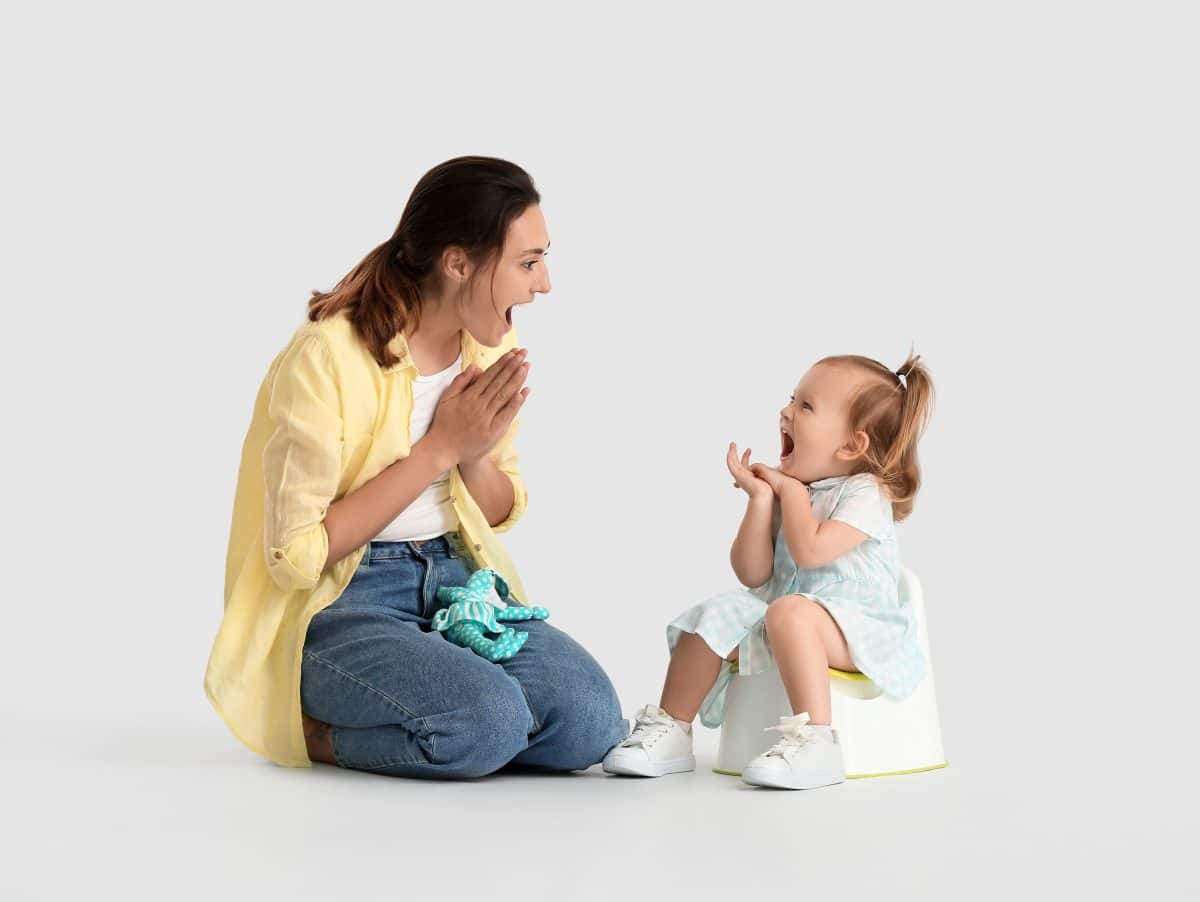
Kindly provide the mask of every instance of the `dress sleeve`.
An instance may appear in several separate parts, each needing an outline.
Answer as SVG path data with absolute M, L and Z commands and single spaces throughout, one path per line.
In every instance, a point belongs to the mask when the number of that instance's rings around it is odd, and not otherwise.
M 891 502 L 875 477 L 870 474 L 858 474 L 846 480 L 841 495 L 829 516 L 830 520 L 842 521 L 875 539 L 883 539 L 894 531 Z
M 328 555 L 328 537 L 323 521 L 328 507 L 336 493 L 340 475 L 342 425 L 337 384 L 328 349 L 319 338 L 312 336 L 299 339 L 280 360 L 269 392 L 268 415 L 274 428 L 263 450 L 265 486 L 264 549 L 267 568 L 272 580 L 284 591 L 311 588 L 318 581 Z

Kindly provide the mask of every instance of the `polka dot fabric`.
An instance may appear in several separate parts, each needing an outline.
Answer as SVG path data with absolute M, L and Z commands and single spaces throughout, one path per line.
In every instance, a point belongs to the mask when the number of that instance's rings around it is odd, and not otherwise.
M 437 594 L 439 601 L 450 602 L 448 607 L 438 610 L 432 620 L 431 629 L 441 632 L 449 641 L 466 648 L 494 663 L 512 658 L 526 642 L 528 633 L 507 627 L 502 623 L 535 619 L 548 620 L 549 612 L 545 607 L 528 607 L 508 604 L 509 588 L 501 576 L 491 569 L 482 569 L 474 572 L 464 587 L 440 587 Z

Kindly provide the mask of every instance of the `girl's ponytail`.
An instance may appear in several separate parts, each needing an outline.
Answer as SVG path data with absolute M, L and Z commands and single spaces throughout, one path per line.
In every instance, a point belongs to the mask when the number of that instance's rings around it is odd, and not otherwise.
M 926 367 L 919 362 L 920 355 L 910 353 L 908 359 L 891 375 L 895 382 L 894 392 L 899 394 L 900 408 L 896 432 L 882 456 L 881 471 L 877 474 L 881 482 L 887 487 L 892 498 L 894 519 L 900 521 L 910 514 L 921 483 L 921 476 L 917 452 L 918 442 L 926 427 L 931 413 L 934 393 L 932 381 Z

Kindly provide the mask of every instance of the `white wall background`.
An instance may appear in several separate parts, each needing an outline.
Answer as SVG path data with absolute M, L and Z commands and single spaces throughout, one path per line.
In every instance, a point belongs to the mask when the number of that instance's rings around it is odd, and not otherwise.
M 1158 884 L 1168 896 L 1198 885 L 1181 860 L 1195 834 L 1192 695 L 1196 628 L 1194 358 L 1200 197 L 1195 6 L 1188 3 L 1034 3 L 990 4 L 347 4 L 45 5 L 2 14 L 4 165 L 0 171 L 5 309 L 6 611 L 0 701 L 18 763 L 4 775 L 20 805 L 28 870 L 8 876 L 15 897 L 42 898 L 32 865 L 53 860 L 47 798 L 21 776 L 42 761 L 46 780 L 101 748 L 84 740 L 133 723 L 160 752 L 103 744 L 110 771 L 73 785 L 63 805 L 121 807 L 102 781 L 187 757 L 188 743 L 206 742 L 208 764 L 248 760 L 202 697 L 201 676 L 221 612 L 223 558 L 241 443 L 265 367 L 303 319 L 309 289 L 328 287 L 393 228 L 415 180 L 438 161 L 469 152 L 507 157 L 527 168 L 544 194 L 554 291 L 517 315 L 533 367 L 519 446 L 532 504 L 508 542 L 532 595 L 609 668 L 628 712 L 657 696 L 667 655 L 662 627 L 682 607 L 735 582 L 726 559 L 742 505 L 723 468 L 728 441 L 776 455 L 776 412 L 808 364 L 829 353 L 864 353 L 897 367 L 912 343 L 935 376 L 939 402 L 922 448 L 926 485 L 900 535 L 905 561 L 924 581 L 947 753 L 961 792 L 973 801 L 935 829 L 979 839 L 978 859 L 948 856 L 940 887 L 966 889 L 984 864 L 1053 876 L 1065 886 Z M 934 828 L 917 792 L 897 823 L 917 837 Z M 581 567 L 598 573 L 583 591 L 561 591 Z M 853 890 L 856 873 L 826 873 L 831 885 Z

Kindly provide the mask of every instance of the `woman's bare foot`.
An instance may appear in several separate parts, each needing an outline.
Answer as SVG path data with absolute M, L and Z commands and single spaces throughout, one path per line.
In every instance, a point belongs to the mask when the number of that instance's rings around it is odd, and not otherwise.
M 302 712 L 302 723 L 308 757 L 313 761 L 336 765 L 336 760 L 333 753 L 331 726 Z

